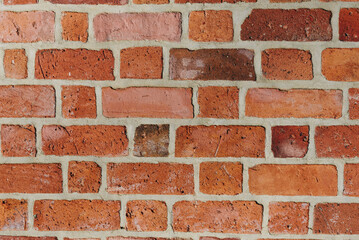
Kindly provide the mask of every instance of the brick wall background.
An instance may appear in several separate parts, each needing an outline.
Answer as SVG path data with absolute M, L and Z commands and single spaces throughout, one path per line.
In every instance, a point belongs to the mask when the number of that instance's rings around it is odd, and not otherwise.
M 321 239 L 352 240 L 359 239 L 359 26 L 359 1 L 245 0 L 1 0 L 0 5 L 0 140 L 1 144 L 0 173 L 0 240 L 52 240 L 91 239 L 113 240 L 182 239 L 205 240 L 232 239 Z

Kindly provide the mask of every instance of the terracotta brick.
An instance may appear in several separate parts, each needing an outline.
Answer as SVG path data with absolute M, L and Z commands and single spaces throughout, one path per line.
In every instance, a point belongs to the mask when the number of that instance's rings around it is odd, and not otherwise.
M 107 240 L 190 240 L 192 239 L 176 238 L 178 237 L 172 238 L 163 238 L 159 237 L 161 238 L 155 237 L 128 237 L 116 236 L 114 237 L 108 237 Z
M 199 181 L 200 181 L 199 187 L 201 192 L 206 194 L 227 195 L 236 195 L 242 193 L 243 167 L 241 163 L 237 162 L 202 162 L 200 165 Z
M 163 62 L 163 58 L 162 47 L 135 47 L 133 48 L 121 49 L 120 62 L 121 60 L 120 67 L 120 74 L 121 78 L 149 79 L 158 79 L 162 78 Z
M 52 86 L 38 85 L 18 85 L 6 86 L 2 85 L 4 86 L 0 86 L 0 117 L 15 118 L 27 118 L 40 117 L 44 118 L 55 117 L 55 91 Z
M 339 234 L 359 234 L 359 223 L 358 219 L 359 215 L 359 203 L 320 203 L 315 206 L 314 211 L 314 219 L 313 232 L 319 234 L 332 234 L 330 235 Z
M 199 42 L 212 42 L 210 41 L 219 42 L 228 42 L 233 40 L 233 27 L 232 12 L 227 10 L 222 10 L 218 11 L 212 10 L 205 11 L 192 11 L 189 15 L 189 39 Z
M 304 89 L 295 89 L 285 90 L 265 88 L 252 88 L 247 91 L 245 111 L 246 116 L 262 118 L 340 118 L 342 115 L 342 106 L 343 98 L 341 90 Z
M 4 199 L 0 200 L 0 210 L 1 214 L 0 221 L 0 230 L 3 231 L 23 231 L 28 229 L 28 204 L 26 200 L 8 199 Z
M 47 42 L 54 42 L 55 38 L 54 32 L 55 24 L 55 12 L 39 11 L 17 12 L 2 11 L 0 14 L 0 42 L 9 43 L 23 43 L 40 42 L 38 41 Z
M 342 126 L 320 126 L 316 128 L 315 135 L 315 139 L 316 153 L 317 157 L 334 158 L 351 158 L 359 156 L 359 152 L 357 150 L 359 147 L 359 126 L 354 125 Z
M 102 88 L 102 98 L 103 116 L 111 118 L 115 117 L 120 118 L 137 117 L 148 118 L 193 118 L 192 89 L 188 88 L 175 88 L 153 87 L 134 87 L 119 89 L 113 89 L 109 87 Z
M 63 117 L 71 119 L 78 118 L 97 118 L 96 100 L 95 87 L 79 86 L 62 86 L 62 113 Z
M 200 240 L 241 240 L 238 238 L 224 238 L 210 237 L 200 237 Z
M 93 162 L 81 161 L 83 162 L 77 161 L 70 161 L 68 169 L 68 189 L 70 193 L 98 193 L 101 185 L 101 178 L 102 174 L 101 171 L 101 167 L 97 163 Z
M 133 0 L 133 3 L 136 4 L 168 4 L 169 2 L 169 0 Z
M 38 231 L 107 231 L 120 229 L 120 219 L 121 201 L 89 200 L 80 200 L 36 200 L 34 206 L 34 228 Z
M 359 81 L 359 48 L 329 48 L 322 51 L 322 73 L 328 81 L 346 81 L 350 82 L 355 81 Z
M 257 0 L 175 0 L 175 3 L 183 3 L 181 4 L 188 3 L 208 3 L 212 4 L 217 3 L 231 3 L 244 2 L 248 3 L 253 2 L 257 2 Z
M 128 3 L 128 0 L 46 0 L 44 1 L 48 1 L 54 4 L 86 4 L 97 5 L 101 4 L 112 5 L 124 5 Z
M 181 26 L 182 18 L 181 13 L 177 12 L 147 13 L 142 12 L 140 13 L 103 13 L 95 16 L 93 26 L 94 24 L 95 39 L 100 42 L 118 40 L 147 40 L 170 41 L 179 42 L 181 38 L 181 33 L 182 29 Z
M 101 240 L 98 238 L 64 238 L 64 240 Z
M 328 41 L 332 40 L 331 13 L 332 12 L 321 9 L 253 9 L 249 16 L 247 17 L 242 25 L 241 38 L 243 40 L 258 41 Z
M 265 129 L 260 126 L 180 126 L 176 132 L 175 155 L 177 157 L 247 157 L 260 158 L 264 157 L 265 137 Z
M 27 63 L 28 59 L 26 55 L 26 53 L 24 49 L 9 49 L 4 51 L 4 65 L 5 77 L 7 78 L 20 79 L 24 79 L 28 77 L 27 67 Z
M 352 119 L 359 119 L 359 89 L 357 88 L 350 88 L 348 92 L 349 94 L 349 118 Z
M 239 98 L 239 89 L 236 87 L 215 87 L 209 86 L 211 87 L 202 87 L 198 88 L 198 96 L 199 112 L 198 117 L 207 118 L 219 118 L 234 119 L 238 119 L 239 115 L 239 104 L 238 106 Z
M 233 233 L 241 233 L 245 234 L 254 233 L 261 233 L 262 215 L 262 206 L 255 202 L 235 201 L 210 201 L 206 202 L 196 201 L 181 201 L 175 203 L 173 207 L 173 224 L 172 226 L 175 232 L 210 232 Z
M 275 195 L 298 196 L 302 195 L 317 196 L 333 196 L 337 195 L 337 170 L 335 166 L 331 165 L 286 165 L 264 164 L 260 164 L 249 169 L 249 189 L 252 194 L 259 195 Z
M 309 203 L 285 202 L 273 202 L 269 204 L 269 214 L 268 229 L 271 234 L 308 234 L 309 210 Z
M 128 231 L 141 231 L 139 232 L 148 231 L 165 231 L 167 228 L 167 207 L 165 202 L 159 201 L 134 200 L 127 203 L 127 207 L 126 214 L 127 223 L 126 227 Z
M 355 8 L 343 8 L 345 9 L 340 9 L 339 20 L 339 39 L 342 41 L 353 41 L 355 42 L 359 41 L 359 9 Z
M 63 12 L 62 15 L 61 23 L 62 27 L 62 37 L 64 40 L 71 41 L 76 41 L 87 42 L 88 36 L 88 14 L 86 13 L 74 12 Z
M 37 152 L 36 147 L 36 136 L 35 129 L 33 125 L 1 125 L 1 148 L 3 156 L 10 157 L 35 157 Z
M 272 128 L 272 147 L 271 147 L 274 157 L 283 158 L 303 158 L 306 154 L 308 150 L 309 140 L 309 126 L 276 126 Z
M 282 3 L 297 2 L 307 2 L 312 0 L 270 0 L 271 3 Z
M 312 59 L 310 51 L 301 50 L 297 49 L 268 49 L 262 52 L 262 70 L 263 74 L 267 79 L 274 80 L 309 80 L 313 79 L 313 68 Z
M 345 164 L 344 169 L 344 189 L 343 194 L 347 196 L 359 197 L 359 164 Z
M 62 175 L 61 164 L 0 164 L 0 182 L 2 183 L 0 186 L 0 193 L 62 193 Z
M 168 150 L 169 142 L 169 124 L 163 125 L 139 125 L 136 129 L 134 140 L 134 148 L 133 152 L 134 156 L 141 157 L 167 157 L 169 154 Z
M 19 236 L 0 236 L 0 240 L 57 240 L 57 238 L 55 237 L 35 237 Z
M 126 134 L 126 127 L 122 126 L 106 125 L 94 125 L 72 126 L 46 125 L 42 129 L 42 149 L 45 155 L 50 155 L 63 156 L 67 155 L 88 156 L 106 156 L 111 157 L 127 155 L 128 141 Z
M 98 50 L 78 49 L 45 49 L 43 50 L 38 50 L 36 54 L 35 65 L 35 78 L 40 79 L 56 79 L 79 80 L 114 80 L 113 70 L 114 68 L 114 58 L 111 50 L 104 49 L 97 51 Z
M 170 79 L 179 80 L 246 80 L 253 81 L 257 78 L 254 69 L 254 51 L 245 49 L 206 49 L 192 50 L 180 48 L 170 50 Z
M 174 195 L 179 195 L 194 194 L 194 171 L 192 165 L 172 163 L 159 163 L 155 164 L 149 163 L 109 163 L 107 166 L 107 191 L 112 194 L 151 194 Z
M 36 0 L 3 0 L 3 4 L 6 5 L 18 5 L 31 4 L 35 4 L 39 2 Z

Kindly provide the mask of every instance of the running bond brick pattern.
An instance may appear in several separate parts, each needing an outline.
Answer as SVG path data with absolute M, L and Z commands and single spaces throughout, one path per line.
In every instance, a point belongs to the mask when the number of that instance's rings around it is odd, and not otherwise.
M 359 0 L 0 0 L 0 240 L 309 240 L 359 240 Z

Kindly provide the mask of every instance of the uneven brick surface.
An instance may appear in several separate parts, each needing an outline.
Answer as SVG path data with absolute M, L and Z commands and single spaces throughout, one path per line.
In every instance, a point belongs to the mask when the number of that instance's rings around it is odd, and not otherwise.
M 28 60 L 26 53 L 24 49 L 13 49 L 9 50 L 5 50 L 4 57 L 4 69 L 6 78 L 22 79 L 27 78 L 28 74 L 27 64 Z
M 88 38 L 88 14 L 86 13 L 68 12 L 64 12 L 62 16 L 61 22 L 62 26 L 62 37 L 64 40 L 71 41 L 76 41 L 87 42 Z
M 2 214 L 1 213 L 0 222 L 0 230 L 3 231 L 23 231 L 28 229 L 28 218 L 27 220 L 28 214 L 28 204 L 26 200 L 8 199 L 4 199 L 0 200 L 0 210 Z
M 357 164 L 346 164 L 344 167 L 344 189 L 343 194 L 348 196 L 352 196 L 354 197 L 359 196 L 359 165 Z
M 45 0 L 55 4 L 87 4 L 96 5 L 100 4 L 113 5 L 123 5 L 128 3 L 128 0 Z
M 359 9 L 355 8 L 345 8 L 340 10 L 339 21 L 339 39 L 342 41 L 351 41 L 355 42 L 359 41 L 359 28 L 358 30 L 359 24 Z
M 68 191 L 72 193 L 98 193 L 101 185 L 101 176 L 102 178 L 101 167 L 97 163 L 93 162 L 81 161 L 83 162 L 75 161 L 70 161 L 68 169 Z
M 1 125 L 1 148 L 3 156 L 14 157 L 24 157 L 26 156 L 35 157 L 37 152 L 36 147 L 36 135 L 34 126 L 30 125 Z
M 71 119 L 76 118 L 96 118 L 97 114 L 95 88 L 91 87 L 83 86 L 62 86 L 62 113 L 63 117 Z

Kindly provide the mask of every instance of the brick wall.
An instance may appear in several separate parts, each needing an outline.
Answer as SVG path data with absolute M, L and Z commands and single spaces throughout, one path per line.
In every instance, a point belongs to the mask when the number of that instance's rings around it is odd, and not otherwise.
M 0 0 L 0 7 L 0 240 L 138 240 L 159 239 L 226 240 L 313 239 L 356 240 L 359 236 L 359 1 L 300 0 Z

